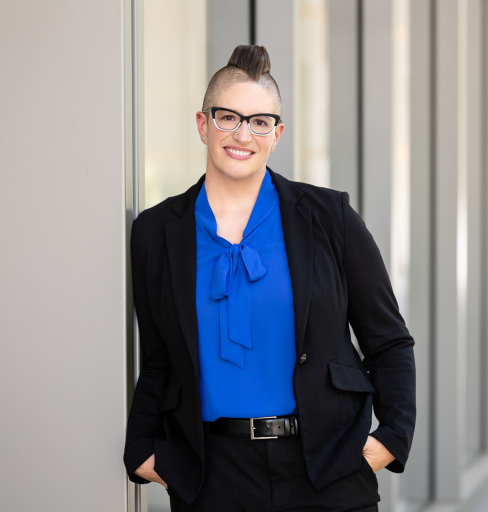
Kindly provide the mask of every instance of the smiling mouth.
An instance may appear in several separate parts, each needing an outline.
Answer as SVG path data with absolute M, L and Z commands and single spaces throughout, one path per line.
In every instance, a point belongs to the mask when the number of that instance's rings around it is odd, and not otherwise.
M 226 150 L 230 152 L 239 156 L 246 156 L 250 155 L 254 153 L 253 151 L 245 151 L 237 150 L 227 147 L 225 147 Z

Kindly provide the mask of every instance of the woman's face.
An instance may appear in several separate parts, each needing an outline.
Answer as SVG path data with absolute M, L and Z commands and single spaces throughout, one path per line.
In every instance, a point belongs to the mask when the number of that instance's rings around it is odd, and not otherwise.
M 200 137 L 206 137 L 202 142 L 208 146 L 207 172 L 212 169 L 234 179 L 242 179 L 252 176 L 265 168 L 270 152 L 273 152 L 284 129 L 284 124 L 280 123 L 271 134 L 264 136 L 256 135 L 250 132 L 247 121 L 243 121 L 236 131 L 230 132 L 219 130 L 214 123 L 210 111 L 208 124 L 204 113 L 197 112 L 197 124 Z M 255 82 L 236 83 L 222 92 L 214 106 L 226 108 L 236 111 L 243 115 L 249 115 L 261 113 L 269 113 L 278 114 L 273 97 L 263 88 Z M 250 154 L 243 156 L 232 153 L 229 149 L 248 152 Z

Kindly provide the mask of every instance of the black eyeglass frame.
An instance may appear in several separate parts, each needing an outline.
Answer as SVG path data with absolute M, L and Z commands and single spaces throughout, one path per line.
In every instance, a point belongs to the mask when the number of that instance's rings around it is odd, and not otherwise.
M 280 116 L 276 114 L 266 113 L 262 113 L 254 114 L 249 116 L 245 116 L 236 111 L 234 111 L 228 108 L 218 107 L 210 107 L 207 109 L 199 111 L 203 113 L 210 111 L 212 112 L 212 117 L 215 125 L 219 130 L 226 131 L 230 132 L 235 131 L 241 126 L 243 120 L 246 120 L 250 131 L 252 133 L 259 136 L 266 136 L 271 134 L 276 128 L 278 124 L 282 121 Z M 240 120 L 237 126 L 233 129 L 224 129 L 218 126 L 215 120 L 215 112 L 220 110 L 229 111 L 239 116 Z M 275 124 L 270 132 L 264 134 L 262 133 L 258 133 L 253 131 L 250 124 L 250 119 L 258 116 L 264 116 L 271 117 L 275 120 Z

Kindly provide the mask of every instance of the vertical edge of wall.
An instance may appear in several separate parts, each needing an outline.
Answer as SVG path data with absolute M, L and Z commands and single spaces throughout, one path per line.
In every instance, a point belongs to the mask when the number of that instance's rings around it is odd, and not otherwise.
M 133 192 L 133 154 L 132 141 L 133 137 L 132 122 L 132 34 L 131 26 L 132 20 L 132 0 L 123 0 L 123 38 L 124 86 L 124 129 L 125 189 L 125 210 L 124 214 L 125 222 L 125 282 L 126 304 L 126 323 L 125 327 L 126 339 L 125 373 L 126 377 L 126 407 L 125 416 L 127 420 L 134 393 L 134 311 L 132 293 L 130 242 L 132 224 L 134 217 Z M 135 512 L 135 485 L 126 476 L 126 506 L 127 512 Z
M 482 97 L 482 39 L 482 0 L 470 0 L 466 7 L 466 42 L 464 55 L 466 72 L 465 105 L 466 126 L 464 163 L 466 175 L 466 215 L 467 243 L 466 280 L 467 292 L 465 308 L 466 312 L 466 373 L 465 440 L 466 446 L 465 457 L 469 459 L 478 456 L 482 446 L 482 436 L 481 377 L 483 369 L 480 363 L 482 350 L 482 281 L 480 277 L 482 273 L 482 219 L 481 215 L 483 194 L 482 179 L 482 128 L 483 124 Z
M 459 396 L 458 333 L 457 242 L 458 224 L 458 141 L 459 137 L 458 118 L 458 0 L 436 0 L 435 83 L 435 250 L 435 355 L 434 359 L 435 377 L 435 402 L 434 406 L 435 436 L 435 500 L 456 500 L 460 497 Z
M 431 222 L 433 212 L 431 202 L 432 145 L 431 86 L 431 13 L 430 1 L 420 0 L 412 0 L 410 7 L 410 136 L 411 145 L 410 176 L 411 199 L 410 220 L 411 229 L 410 266 L 409 328 L 416 342 L 415 350 L 417 382 L 417 390 L 431 390 L 431 314 L 432 310 L 431 297 L 431 237 L 433 236 Z M 417 417 L 415 438 L 410 455 L 406 493 L 409 500 L 419 503 L 426 503 L 430 495 L 430 473 L 431 463 L 430 448 L 433 441 L 430 430 L 431 392 L 417 394 Z
M 483 95 L 482 99 L 483 117 L 482 145 L 483 151 L 483 195 L 481 217 L 483 220 L 483 247 L 482 260 L 483 264 L 482 273 L 483 292 L 482 297 L 482 332 L 484 333 L 483 346 L 484 351 L 482 363 L 484 370 L 482 376 L 482 392 L 483 426 L 482 431 L 484 436 L 482 444 L 482 449 L 486 452 L 488 449 L 488 141 L 488 29 L 488 2 L 483 1 L 482 24 L 482 30 L 483 38 L 482 45 L 483 49 L 482 62 L 483 70 L 482 87 Z
M 123 0 L 124 17 L 123 22 L 124 102 L 124 123 L 125 193 L 125 248 L 126 334 L 126 363 L 125 367 L 126 381 L 126 420 L 129 413 L 140 368 L 136 368 L 140 358 L 140 352 L 135 350 L 139 340 L 133 300 L 130 244 L 133 221 L 145 207 L 145 189 L 144 86 L 144 0 Z M 147 512 L 147 487 L 134 484 L 126 477 L 127 512 Z M 133 6 L 137 8 L 136 55 L 134 55 L 133 26 Z M 134 84 L 136 80 L 137 84 L 134 96 Z
M 360 121 L 358 93 L 359 88 L 358 21 L 358 0 L 329 0 L 329 7 L 330 91 L 330 165 L 331 189 L 349 192 L 351 205 L 359 212 L 359 183 L 358 179 L 359 165 L 359 148 L 358 125 Z
M 392 100 L 392 33 L 392 5 L 390 0 L 363 0 L 363 26 L 364 42 L 362 50 L 363 70 L 363 160 L 363 216 L 379 247 L 387 268 L 390 272 L 391 256 L 391 210 L 392 114 L 391 110 Z

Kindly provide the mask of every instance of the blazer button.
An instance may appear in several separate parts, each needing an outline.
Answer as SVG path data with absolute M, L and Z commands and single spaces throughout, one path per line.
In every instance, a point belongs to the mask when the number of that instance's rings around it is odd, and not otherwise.
M 299 363 L 302 364 L 306 361 L 307 356 L 306 354 L 302 354 L 299 359 Z

